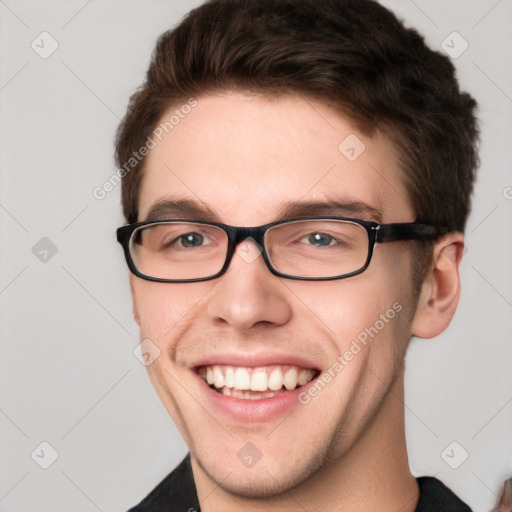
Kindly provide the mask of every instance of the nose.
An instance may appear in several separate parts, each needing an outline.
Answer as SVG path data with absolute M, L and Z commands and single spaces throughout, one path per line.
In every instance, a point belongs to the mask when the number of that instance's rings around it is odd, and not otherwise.
M 291 317 L 291 305 L 286 293 L 287 289 L 280 281 L 281 279 L 271 273 L 264 262 L 259 245 L 249 238 L 239 244 L 231 261 L 229 268 L 212 292 L 208 308 L 208 312 L 213 321 L 219 324 L 227 324 L 238 330 L 248 330 L 260 324 L 284 325 Z

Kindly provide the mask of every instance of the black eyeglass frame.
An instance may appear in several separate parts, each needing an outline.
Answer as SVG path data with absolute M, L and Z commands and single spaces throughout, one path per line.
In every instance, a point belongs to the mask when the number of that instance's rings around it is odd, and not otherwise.
M 384 243 L 388 242 L 410 240 L 431 241 L 446 233 L 444 229 L 429 225 L 416 223 L 403 223 L 379 224 L 378 222 L 352 218 L 332 216 L 305 216 L 276 221 L 271 223 L 256 227 L 237 227 L 215 222 L 190 219 L 165 219 L 144 221 L 130 224 L 120 227 L 116 230 L 117 240 L 123 247 L 126 261 L 131 272 L 138 277 L 152 282 L 175 283 L 198 282 L 215 279 L 223 275 L 228 269 L 236 249 L 237 245 L 248 238 L 252 238 L 260 246 L 263 258 L 269 271 L 276 276 L 294 280 L 317 281 L 337 280 L 354 276 L 362 273 L 368 268 L 373 254 L 375 243 Z M 264 242 L 264 237 L 267 230 L 275 226 L 288 223 L 309 220 L 330 220 L 345 221 L 357 224 L 366 229 L 369 241 L 368 254 L 366 261 L 360 269 L 346 274 L 323 277 L 311 277 L 297 276 L 281 273 L 273 267 L 266 250 Z M 208 225 L 217 227 L 223 230 L 228 236 L 228 244 L 225 262 L 219 272 L 211 276 L 188 279 L 166 279 L 149 276 L 140 272 L 134 264 L 130 251 L 130 240 L 134 231 L 142 227 L 163 223 L 188 223 Z

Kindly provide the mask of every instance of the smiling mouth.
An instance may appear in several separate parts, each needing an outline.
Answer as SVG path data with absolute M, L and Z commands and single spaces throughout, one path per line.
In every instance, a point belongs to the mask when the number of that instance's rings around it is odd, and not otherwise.
M 218 393 L 235 398 L 252 400 L 267 399 L 298 389 L 317 377 L 320 372 L 316 370 L 287 365 L 276 365 L 261 367 L 246 367 L 222 365 L 208 365 L 198 368 L 198 373 L 208 385 L 212 389 Z

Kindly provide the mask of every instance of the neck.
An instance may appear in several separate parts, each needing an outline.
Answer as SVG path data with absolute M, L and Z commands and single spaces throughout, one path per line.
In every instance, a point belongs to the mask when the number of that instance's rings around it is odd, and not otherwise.
M 414 512 L 419 496 L 419 489 L 416 481 L 409 468 L 405 439 L 403 392 L 403 371 L 391 388 L 377 414 L 348 451 L 295 488 L 285 491 L 279 496 L 263 499 L 251 499 L 233 495 L 211 480 L 201 469 L 192 456 L 192 464 L 194 476 L 202 512 L 226 512 L 248 510 L 265 512 L 294 511 L 322 512 L 326 510 L 337 511 L 365 512 L 369 510 L 378 510 L 382 512 Z

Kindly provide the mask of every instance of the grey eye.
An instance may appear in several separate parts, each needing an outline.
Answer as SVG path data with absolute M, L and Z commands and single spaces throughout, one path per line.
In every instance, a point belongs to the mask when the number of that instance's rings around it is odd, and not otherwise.
M 190 234 L 183 235 L 179 238 L 182 246 L 188 248 L 201 246 L 203 244 L 204 238 L 201 234 L 195 233 L 188 233 Z
M 312 244 L 312 245 L 321 246 L 329 246 L 332 241 L 332 237 L 331 236 L 319 233 L 311 234 L 308 238 L 308 242 Z

